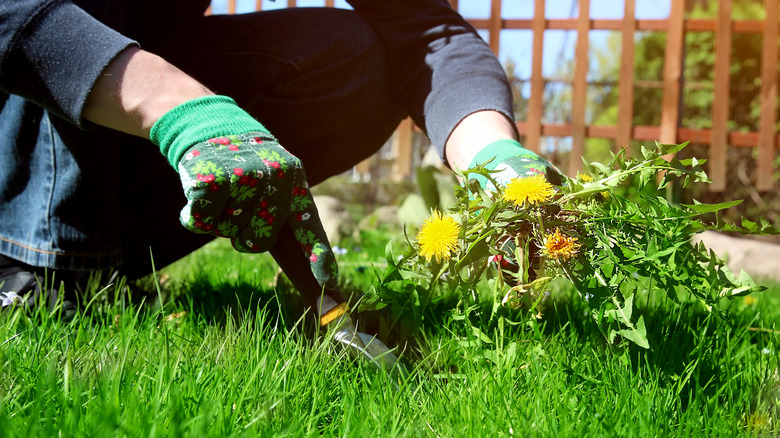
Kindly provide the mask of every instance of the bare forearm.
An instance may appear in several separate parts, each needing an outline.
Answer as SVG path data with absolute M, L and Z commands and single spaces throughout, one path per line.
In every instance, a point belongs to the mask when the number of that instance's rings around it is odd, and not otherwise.
M 148 138 L 150 128 L 161 116 L 174 107 L 191 99 L 214 94 L 204 86 L 177 68 L 158 56 L 134 47 L 130 47 L 119 54 L 109 65 L 97 81 L 89 95 L 83 112 L 85 119 L 100 125 L 134 135 Z
M 515 132 L 510 121 L 502 113 L 487 110 L 472 113 L 461 121 L 452 132 L 445 146 L 445 151 L 447 162 L 451 167 L 463 170 L 467 169 L 478 152 L 487 145 L 497 140 L 510 139 L 516 139 Z

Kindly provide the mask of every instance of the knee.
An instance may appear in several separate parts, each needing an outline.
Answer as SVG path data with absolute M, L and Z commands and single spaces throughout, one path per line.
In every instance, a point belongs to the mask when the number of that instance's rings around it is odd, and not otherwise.
M 307 45 L 300 54 L 306 54 L 300 58 L 299 68 L 301 73 L 339 68 L 348 71 L 369 74 L 371 71 L 385 73 L 385 57 L 383 48 L 378 37 L 369 24 L 357 13 L 349 10 L 330 8 L 315 8 L 305 18 L 314 34 L 320 33 L 307 41 Z

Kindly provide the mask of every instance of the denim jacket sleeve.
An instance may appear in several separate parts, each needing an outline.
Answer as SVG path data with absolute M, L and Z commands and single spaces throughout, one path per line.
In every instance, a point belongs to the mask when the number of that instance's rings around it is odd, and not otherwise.
M 19 95 L 78 125 L 82 124 L 82 112 L 87 96 L 97 78 L 110 61 L 121 51 L 135 42 L 102 23 L 75 4 L 66 0 L 1 0 L 0 5 L 0 90 L 6 93 Z
M 469 24 L 444 0 L 348 0 L 355 10 L 367 19 L 382 41 L 388 56 L 395 93 L 416 124 L 425 130 L 442 158 L 444 145 L 452 130 L 463 118 L 476 111 L 489 109 L 498 111 L 513 121 L 512 93 L 505 72 L 489 47 Z

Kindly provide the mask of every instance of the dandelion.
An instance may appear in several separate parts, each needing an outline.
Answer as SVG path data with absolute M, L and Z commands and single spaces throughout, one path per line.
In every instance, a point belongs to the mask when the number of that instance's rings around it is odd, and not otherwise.
M 434 210 L 431 216 L 425 220 L 417 236 L 417 241 L 420 248 L 419 252 L 429 263 L 433 257 L 439 262 L 449 260 L 452 252 L 457 247 L 458 237 L 460 227 L 454 219 L 448 216 L 444 216 L 438 211 Z
M 548 234 L 545 240 L 543 251 L 544 255 L 556 260 L 560 259 L 565 260 L 572 258 L 576 256 L 581 245 L 577 242 L 577 238 L 568 236 L 561 233 L 560 229 L 556 229 L 554 233 Z
M 585 182 L 589 182 L 593 180 L 593 179 L 590 175 L 586 174 L 578 174 L 577 176 L 579 180 Z
M 539 174 L 530 177 L 513 179 L 506 187 L 504 195 L 504 199 L 511 201 L 517 206 L 521 206 L 525 203 L 535 204 L 539 204 L 550 200 L 555 193 L 555 189 L 546 179 L 544 175 Z

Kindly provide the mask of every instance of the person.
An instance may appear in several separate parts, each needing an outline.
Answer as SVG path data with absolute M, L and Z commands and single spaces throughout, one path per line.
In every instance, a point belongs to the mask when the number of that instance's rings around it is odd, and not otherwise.
M 0 272 L 1 304 L 42 302 L 54 295 L 41 290 L 41 274 L 51 272 L 64 281 L 81 277 L 84 273 L 116 269 L 131 279 L 142 277 L 194 251 L 215 237 L 229 238 L 239 252 L 268 251 L 326 324 L 345 312 L 344 297 L 338 289 L 336 262 L 312 202 L 309 187 L 346 170 L 376 152 L 406 115 L 424 130 L 446 165 L 465 169 L 486 161 L 506 178 L 547 169 L 548 163 L 520 146 L 512 112 L 512 93 L 501 64 L 477 33 L 445 0 L 349 0 L 352 9 L 294 8 L 235 15 L 205 15 L 209 0 L 4 0 L 0 5 Z

